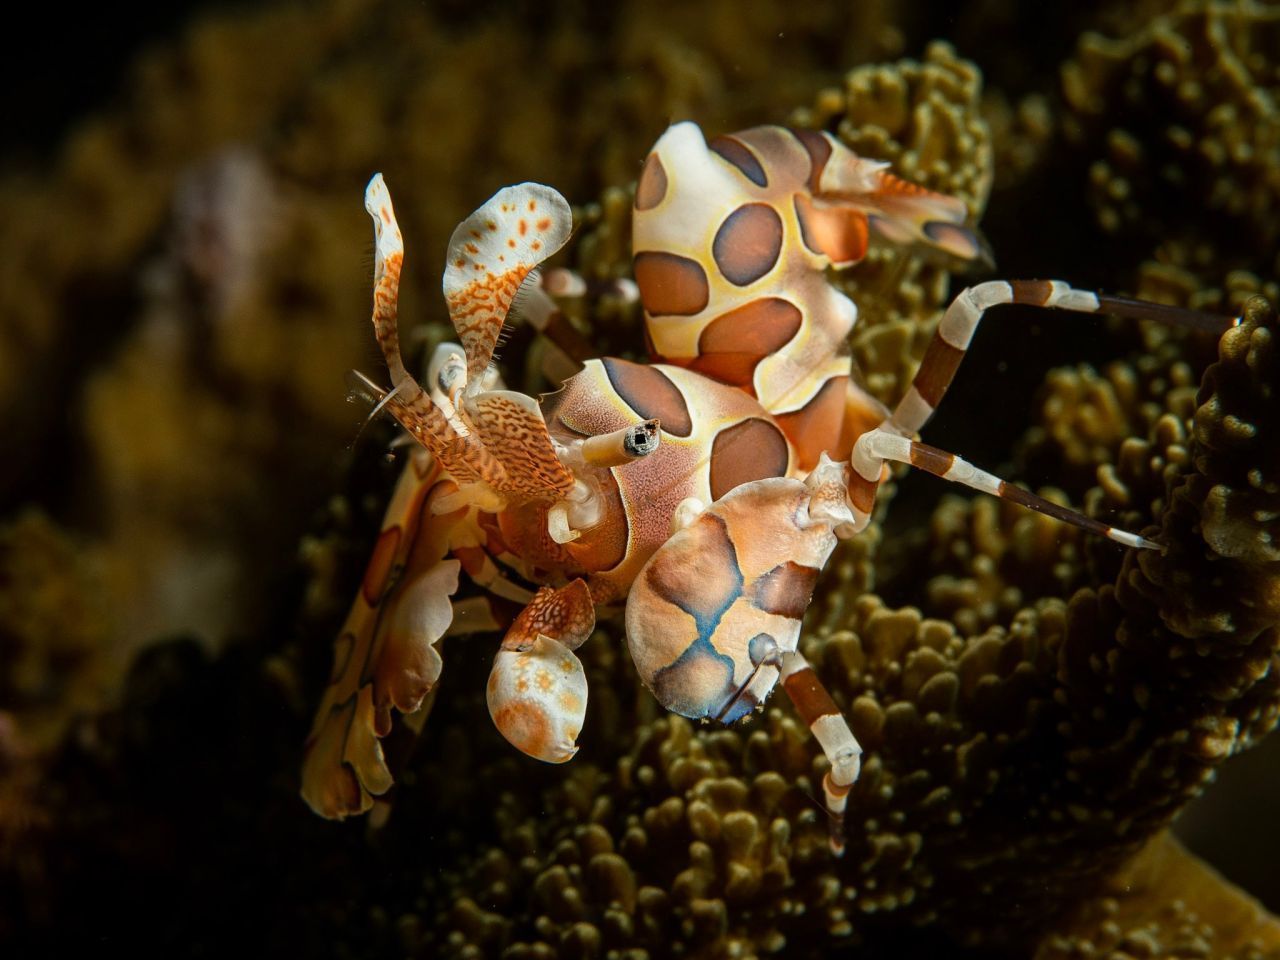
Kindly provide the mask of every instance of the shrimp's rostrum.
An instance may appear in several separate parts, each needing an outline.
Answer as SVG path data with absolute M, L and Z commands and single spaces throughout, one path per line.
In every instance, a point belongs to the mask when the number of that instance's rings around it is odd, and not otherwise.
M 858 157 L 829 134 L 764 126 L 706 142 L 694 123 L 679 123 L 664 133 L 642 166 L 636 191 L 632 252 L 652 364 L 593 358 L 543 402 L 496 386 L 491 360 L 505 319 L 518 292 L 534 325 L 555 337 L 554 307 L 533 270 L 562 247 L 573 229 L 570 207 L 553 188 L 531 182 L 503 189 L 459 225 L 449 244 L 442 291 L 461 344 L 439 347 L 421 384 L 408 372 L 400 355 L 396 312 L 404 248 L 387 187 L 376 175 L 365 193 L 376 241 L 373 325 L 393 382 L 379 402 L 417 442 L 396 489 L 357 598 L 336 642 L 334 668 L 306 746 L 301 793 L 315 812 L 334 819 L 365 811 L 394 784 L 379 741 L 392 729 L 394 707 L 416 729 L 444 666 L 437 647 L 446 634 L 501 631 L 500 618 L 482 599 L 454 600 L 461 572 L 486 592 L 524 606 L 504 632 L 486 690 L 492 719 L 509 742 L 533 758 L 560 763 L 575 755 L 588 701 L 587 680 L 575 650 L 592 635 L 597 616 L 624 606 L 627 644 L 641 679 L 665 708 L 686 717 L 733 723 L 748 717 L 780 683 L 831 764 L 823 783 L 832 850 L 843 851 L 845 805 L 859 772 L 861 750 L 852 730 L 798 649 L 803 616 L 833 547 L 868 524 L 887 461 L 903 462 L 1093 530 L 1131 548 L 1157 545 L 1043 500 L 953 456 L 912 439 L 939 404 L 986 309 L 1013 302 L 1085 312 L 1105 311 L 1218 330 L 1230 320 L 1100 295 L 1045 281 L 992 281 L 962 291 L 945 314 L 909 390 L 890 412 L 857 387 L 847 341 L 858 311 L 825 274 L 857 264 L 873 241 L 936 248 L 961 263 L 984 252 L 960 202 L 900 179 L 879 162 Z

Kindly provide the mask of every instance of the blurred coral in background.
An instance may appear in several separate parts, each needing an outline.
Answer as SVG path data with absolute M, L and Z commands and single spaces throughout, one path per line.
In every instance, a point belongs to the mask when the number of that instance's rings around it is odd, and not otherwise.
M 947 12 L 921 2 L 519 4 L 332 0 L 194 9 L 120 62 L 83 110 L 24 142 L 19 110 L 0 187 L 0 427 L 8 447 L 0 489 L 0 936 L 15 957 L 125 941 L 200 956 L 245 946 L 297 954 L 492 958 L 972 955 L 1280 957 L 1280 904 L 1275 741 L 1232 764 L 1178 822 L 1183 841 L 1239 887 L 1212 873 L 1163 828 L 1276 721 L 1280 705 L 1280 459 L 1275 315 L 1260 298 L 1280 295 L 1274 212 L 1280 207 L 1280 7 L 1248 2 L 968 3 Z M 449 647 L 449 673 L 383 829 L 318 821 L 296 797 L 299 752 L 339 620 L 356 586 L 395 473 L 382 423 L 355 442 L 366 407 L 347 403 L 344 375 L 354 367 L 382 379 L 368 320 L 372 249 L 360 196 L 375 169 L 393 184 L 408 246 L 402 326 L 415 346 L 450 336 L 437 286 L 445 240 L 459 219 L 503 183 L 545 180 L 581 206 L 566 263 L 594 280 L 629 275 L 631 186 L 649 146 L 670 121 L 689 118 L 716 132 L 776 121 L 826 129 L 923 184 L 961 196 L 987 232 L 1002 277 L 1045 277 L 1203 309 L 1245 311 L 1246 323 L 1222 339 L 1009 310 L 989 322 L 928 440 L 1128 529 L 1158 524 L 1171 549 L 1139 560 L 1042 517 L 906 475 L 874 526 L 834 558 L 809 617 L 805 648 L 870 753 L 851 805 L 848 857 L 831 861 L 813 795 L 820 775 L 806 731 L 783 703 L 731 730 L 696 727 L 662 712 L 637 683 L 615 623 L 582 651 L 594 693 L 580 756 L 552 769 L 510 754 L 484 717 L 483 680 L 494 645 L 482 636 Z M 870 391 L 897 398 L 959 279 L 928 259 L 880 250 L 840 282 L 861 308 L 852 346 Z M 642 354 L 638 312 L 601 297 L 573 313 L 603 353 Z M 518 329 L 499 358 L 509 379 L 539 389 L 536 340 Z

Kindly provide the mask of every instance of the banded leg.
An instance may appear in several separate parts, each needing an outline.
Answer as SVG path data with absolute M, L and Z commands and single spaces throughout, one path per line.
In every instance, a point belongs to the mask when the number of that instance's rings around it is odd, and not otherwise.
M 480 546 L 460 546 L 453 549 L 453 555 L 461 562 L 462 568 L 476 585 L 498 597 L 525 605 L 534 596 L 529 590 L 517 584 L 504 575 L 492 557 Z
M 855 445 L 852 460 L 854 471 L 865 485 L 873 476 L 877 484 L 885 461 L 906 463 L 939 477 L 1024 506 L 1132 548 L 1145 549 L 1160 549 L 1160 545 L 1139 535 L 1121 530 L 1054 503 L 1006 482 L 952 454 L 877 427 L 860 438 Z
M 612 296 L 626 303 L 635 303 L 639 298 L 638 289 L 633 281 L 625 279 L 606 281 L 588 281 L 575 272 L 564 268 L 558 268 L 545 271 L 538 286 L 532 288 L 526 283 L 517 296 L 513 309 L 553 343 L 575 367 L 576 373 L 586 361 L 599 355 L 599 350 L 572 325 L 553 299 L 580 299 L 586 297 Z
M 845 719 L 810 665 L 798 651 L 787 651 L 781 657 L 781 677 L 783 686 L 801 718 L 808 726 L 830 763 L 830 768 L 823 780 L 824 800 L 829 817 L 830 834 L 829 841 L 833 855 L 842 856 L 845 846 L 844 816 L 849 793 L 860 772 L 862 750 Z
M 927 348 L 919 369 L 910 387 L 895 409 L 888 423 L 889 428 L 905 436 L 917 434 L 933 414 L 946 392 L 986 311 L 1000 305 L 1017 304 L 1086 313 L 1106 313 L 1132 319 L 1153 320 L 1172 325 L 1219 334 L 1239 323 L 1239 319 L 1219 316 L 1198 311 L 1075 289 L 1060 281 L 991 281 L 963 290 L 949 306 Z

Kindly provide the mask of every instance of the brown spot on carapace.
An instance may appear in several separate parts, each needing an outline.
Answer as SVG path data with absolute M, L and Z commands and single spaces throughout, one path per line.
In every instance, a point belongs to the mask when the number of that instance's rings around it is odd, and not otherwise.
M 699 337 L 699 353 L 745 352 L 761 356 L 777 351 L 790 341 L 801 326 L 802 314 L 793 303 L 778 297 L 765 297 L 753 301 L 717 317 L 708 324 Z
M 536 200 L 530 199 L 528 203 L 528 211 L 532 212 L 536 210 Z
M 486 227 L 489 231 L 494 232 L 498 229 L 496 222 L 491 220 L 486 222 Z
M 677 359 L 670 362 L 687 368 L 719 382 L 742 389 L 752 396 L 756 396 L 754 385 L 754 370 L 762 357 L 744 353 L 718 353 L 705 355 L 690 359 Z
M 766 612 L 798 620 L 802 618 L 811 600 L 820 571 L 816 568 L 799 564 L 793 561 L 786 561 L 755 580 L 752 602 L 757 608 Z
M 777 297 L 766 297 L 755 300 L 719 316 L 710 322 L 699 337 L 699 356 L 688 364 L 689 368 L 725 383 L 746 388 L 754 395 L 751 385 L 755 366 L 765 357 L 779 350 L 794 337 L 802 322 L 801 312 L 793 303 Z
M 935 410 L 952 380 L 966 352 L 949 344 L 939 336 L 935 336 L 930 340 L 913 384 L 923 400 Z
M 1015 280 L 1009 281 L 1013 294 L 1013 302 L 1036 305 L 1043 305 L 1048 301 L 1053 289 L 1051 281 L 1035 280 Z
M 362 591 L 365 601 L 371 606 L 375 606 L 381 598 L 394 563 L 395 556 L 400 543 L 402 532 L 398 524 L 385 530 L 380 534 L 368 564 L 362 584 Z
M 542 243 L 538 240 L 534 240 L 531 244 L 531 249 L 535 252 L 539 251 L 542 247 Z
M 806 194 L 796 194 L 795 207 L 804 246 L 815 253 L 828 256 L 834 264 L 843 266 L 857 262 L 866 256 L 868 245 L 868 222 L 865 214 L 858 210 L 846 207 L 818 208 Z
M 754 397 L 755 365 L 787 344 L 800 328 L 801 318 L 799 307 L 779 297 L 762 297 L 719 316 L 708 324 L 698 339 L 698 355 L 681 365 L 711 378 L 743 389 Z
M 809 190 L 815 194 L 819 192 L 819 185 L 822 173 L 832 153 L 832 143 L 821 133 L 816 131 L 799 129 L 790 129 L 791 133 L 797 138 L 804 147 L 810 158 Z
M 476 255 L 480 252 L 478 247 L 473 243 L 466 243 L 465 248 L 470 254 Z
M 635 209 L 641 211 L 649 210 L 657 206 L 664 199 L 668 186 L 667 174 L 657 153 L 650 153 L 644 164 L 636 188 Z
M 550 228 L 551 222 L 550 218 L 542 218 L 536 222 L 535 226 L 538 231 L 543 232 Z
M 665 374 L 651 366 L 637 364 L 614 358 L 605 358 L 602 362 L 610 382 L 620 398 L 642 419 L 659 419 L 664 432 L 680 437 L 688 437 L 692 432 L 692 422 L 687 402 L 677 387 Z
M 712 248 L 713 257 L 722 274 L 735 286 L 747 286 L 769 273 L 777 262 L 783 242 L 783 229 L 781 217 L 771 206 L 761 203 L 749 203 L 739 207 L 727 217 L 716 233 Z
M 706 307 L 709 299 L 709 285 L 705 271 L 696 261 L 670 253 L 646 251 L 635 254 L 633 263 L 634 275 L 645 311 L 652 316 L 687 316 L 699 313 Z
M 528 227 L 527 221 L 523 219 L 520 219 L 517 226 L 519 235 L 524 237 L 527 233 Z
M 728 162 L 744 176 L 758 187 L 767 187 L 768 181 L 766 173 L 759 161 L 746 145 L 736 138 L 729 136 L 720 136 L 709 142 L 708 148 Z
M 709 471 L 711 497 L 716 500 L 741 484 L 764 478 L 786 476 L 791 455 L 785 436 L 772 422 L 759 418 L 749 418 L 720 431 L 713 441 Z
M 798 468 L 807 471 L 814 468 L 821 453 L 829 450 L 839 438 L 844 411 L 848 377 L 843 376 L 829 378 L 803 408 L 792 412 L 776 415 L 775 420 L 792 443 L 796 453 Z

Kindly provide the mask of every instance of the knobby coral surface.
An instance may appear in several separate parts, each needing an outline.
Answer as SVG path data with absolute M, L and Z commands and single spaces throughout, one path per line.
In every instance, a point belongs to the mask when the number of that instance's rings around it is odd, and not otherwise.
M 679 718 L 661 717 L 642 725 L 627 756 L 598 768 L 591 761 L 541 792 L 503 790 L 493 818 L 496 841 L 440 882 L 437 909 L 415 914 L 409 943 L 427 955 L 598 956 L 612 949 L 643 955 L 820 955 L 838 943 L 881 950 L 913 928 L 924 945 L 938 929 L 973 945 L 1032 945 L 1052 928 L 1041 954 L 1066 957 L 1087 949 L 1149 949 L 1148 955 L 1172 955 L 1182 948 L 1216 956 L 1268 956 L 1280 952 L 1280 927 L 1196 866 L 1162 867 L 1162 883 L 1130 885 L 1128 901 L 1093 900 L 1109 877 L 1163 830 L 1219 763 L 1271 730 L 1280 711 L 1280 683 L 1271 667 L 1280 648 L 1273 533 L 1280 466 L 1270 452 L 1276 428 L 1277 320 L 1265 301 L 1252 300 L 1242 325 L 1225 336 L 1186 421 L 1166 412 L 1139 441 L 1147 468 L 1162 478 L 1160 532 L 1166 551 L 1127 556 L 1111 583 L 1027 604 L 999 625 L 935 618 L 842 588 L 860 576 L 852 557 L 831 571 L 805 647 L 869 753 L 851 801 L 850 850 L 842 862 L 827 857 L 815 791 L 821 767 L 801 725 L 782 707 L 732 731 L 698 730 Z M 1033 519 L 986 555 L 1015 548 L 1024 584 L 1062 563 L 1049 520 Z M 1095 903 L 1076 918 L 1057 919 L 1065 905 Z
M 1081 37 L 1076 56 L 1063 67 L 1063 89 L 1068 110 L 1066 130 L 1073 140 L 1101 138 L 1104 148 L 1089 170 L 1090 200 L 1102 229 L 1150 245 L 1162 258 L 1198 267 L 1262 255 L 1267 271 L 1275 272 L 1277 198 L 1280 184 L 1280 79 L 1275 66 L 1280 44 L 1280 10 L 1266 3 L 1183 0 L 1126 35 L 1114 38 L 1091 32 Z

